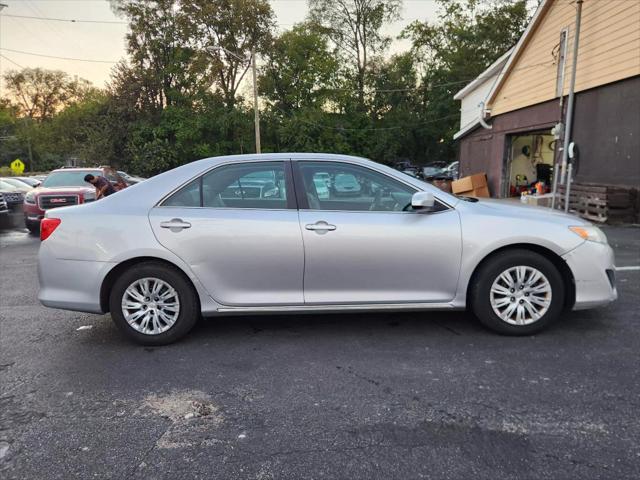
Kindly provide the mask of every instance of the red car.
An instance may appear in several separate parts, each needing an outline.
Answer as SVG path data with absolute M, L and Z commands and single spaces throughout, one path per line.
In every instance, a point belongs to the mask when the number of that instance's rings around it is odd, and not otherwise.
M 28 192 L 25 197 L 24 202 L 25 225 L 31 233 L 40 233 L 40 223 L 46 210 L 59 207 L 74 205 L 90 202 L 96 200 L 96 189 L 83 179 L 88 174 L 105 177 L 111 182 L 116 190 L 126 189 L 127 184 L 121 176 L 113 169 L 109 167 L 99 167 L 95 168 L 64 168 L 52 171 L 38 187 Z

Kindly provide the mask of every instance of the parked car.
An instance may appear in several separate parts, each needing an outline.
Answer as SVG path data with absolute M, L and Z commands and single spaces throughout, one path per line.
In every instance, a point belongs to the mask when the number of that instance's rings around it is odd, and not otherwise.
M 31 187 L 36 187 L 38 186 L 43 182 L 33 177 L 11 177 Z
M 313 182 L 315 187 L 316 193 L 319 199 L 326 199 L 330 198 L 331 194 L 330 189 L 331 182 L 329 174 L 324 172 L 319 172 L 313 175 Z
M 457 180 L 459 177 L 459 163 L 460 162 L 456 161 L 448 165 L 444 170 L 443 174 L 448 178 L 449 178 L 453 180 Z
M 7 204 L 2 193 L 0 193 L 0 216 L 3 216 L 9 213 L 8 205 Z
M 50 209 L 95 201 L 95 188 L 84 180 L 85 175 L 103 176 L 109 180 L 118 191 L 126 187 L 126 182 L 112 169 L 105 167 L 99 168 L 63 168 L 52 171 L 45 179 L 39 187 L 32 189 L 26 194 L 24 202 L 24 209 L 25 225 L 30 232 L 35 233 L 40 232 L 40 223 L 46 211 Z
M 23 193 L 30 191 L 33 187 L 30 186 L 14 177 L 1 177 L 0 180 L 12 186 L 17 190 Z
M 422 173 L 424 179 L 428 180 L 436 178 L 441 178 L 446 170 L 447 166 L 446 162 L 435 162 L 431 164 L 423 167 Z
M 24 198 L 24 194 L 20 189 L 5 181 L 0 179 L 0 192 L 3 196 L 10 210 L 19 208 L 23 204 Z
M 133 175 L 129 175 L 129 174 L 123 171 L 117 171 L 118 174 L 126 181 L 128 185 L 132 185 L 140 182 L 145 180 L 145 178 Z
M 319 312 L 471 309 L 484 325 L 505 335 L 535 334 L 559 319 L 563 311 L 606 305 L 617 298 L 613 252 L 601 230 L 581 218 L 553 211 L 486 200 L 459 198 L 383 165 L 355 157 L 320 154 L 276 154 L 264 154 L 211 158 L 183 165 L 98 202 L 46 211 L 42 225 L 39 258 L 40 302 L 49 307 L 111 315 L 117 326 L 130 338 L 142 344 L 159 345 L 176 341 L 192 328 L 200 316 L 278 312 Z M 346 171 L 382 186 L 366 203 L 364 196 L 327 201 L 317 198 L 313 173 Z M 279 197 L 221 198 L 224 191 L 250 174 L 265 172 L 284 179 L 287 186 Z
M 354 175 L 349 173 L 342 173 L 335 175 L 333 181 L 332 188 L 336 196 L 356 196 L 360 194 L 361 188 L 360 184 Z

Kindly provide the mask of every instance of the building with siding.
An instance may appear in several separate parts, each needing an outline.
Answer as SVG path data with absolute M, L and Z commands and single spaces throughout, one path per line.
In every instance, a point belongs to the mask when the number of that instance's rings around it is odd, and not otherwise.
M 544 0 L 515 47 L 454 97 L 462 102 L 460 131 L 454 136 L 459 142 L 460 176 L 486 171 L 492 196 L 501 197 L 516 195 L 525 187 L 541 180 L 551 185 L 553 177 L 553 164 L 559 160 L 562 140 L 554 138 L 552 127 L 564 120 L 572 68 L 576 7 L 575 0 Z M 632 188 L 640 186 L 640 0 L 584 0 L 583 5 L 576 74 L 574 122 L 570 139 L 579 147 L 574 178 L 576 183 L 595 183 Z

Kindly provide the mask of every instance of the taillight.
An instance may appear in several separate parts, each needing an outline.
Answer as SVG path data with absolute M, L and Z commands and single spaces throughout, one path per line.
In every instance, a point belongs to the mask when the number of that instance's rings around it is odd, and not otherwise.
M 41 220 L 40 231 L 40 235 L 41 241 L 46 240 L 55 230 L 61 223 L 61 219 L 55 218 L 45 218 Z

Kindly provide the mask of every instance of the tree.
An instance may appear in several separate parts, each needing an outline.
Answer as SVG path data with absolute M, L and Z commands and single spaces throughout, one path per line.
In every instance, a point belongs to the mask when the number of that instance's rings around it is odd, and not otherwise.
M 81 79 L 72 79 L 66 72 L 46 70 L 39 68 L 26 68 L 19 71 L 8 71 L 4 76 L 5 87 L 8 93 L 8 99 L 17 107 L 17 115 L 41 121 L 49 118 L 65 107 L 82 99 L 95 90 L 88 81 Z
M 358 98 L 361 106 L 364 104 L 367 75 L 373 57 L 383 52 L 390 43 L 390 38 L 382 34 L 381 30 L 384 23 L 398 19 L 401 6 L 401 0 L 309 0 L 310 8 L 310 19 L 323 27 L 335 44 L 339 54 L 348 59 L 354 71 Z
M 274 15 L 268 0 L 191 0 L 182 4 L 181 26 L 189 47 L 200 55 L 209 66 L 209 71 L 216 85 L 222 92 L 227 107 L 232 109 L 235 104 L 237 91 L 250 66 L 250 60 L 253 53 L 266 53 L 271 41 L 271 33 L 274 27 Z
M 440 7 L 439 21 L 435 23 L 425 22 L 413 22 L 402 32 L 401 37 L 410 39 L 412 43 L 411 52 L 422 65 L 421 82 L 416 103 L 420 109 L 423 125 L 421 135 L 426 141 L 420 156 L 428 160 L 453 160 L 455 156 L 455 144 L 452 138 L 459 126 L 459 105 L 452 99 L 455 93 L 476 77 L 517 42 L 528 22 L 530 13 L 527 9 L 526 1 L 489 0 L 482 3 L 478 0 L 438 0 Z
M 326 38 L 322 35 L 309 24 L 300 24 L 276 38 L 265 57 L 265 65 L 262 70 L 259 83 L 260 89 L 263 95 L 269 102 L 283 113 L 289 113 L 294 109 L 299 109 L 303 107 L 321 108 L 331 94 L 330 89 L 335 85 L 338 68 L 338 62 L 334 55 L 329 51 Z
M 119 65 L 114 75 L 116 80 L 124 76 L 126 80 L 120 84 L 135 84 L 137 97 L 134 104 L 144 110 L 157 112 L 168 106 L 192 101 L 209 88 L 211 84 L 209 66 L 202 52 L 195 51 L 188 47 L 190 40 L 183 26 L 185 13 L 176 7 L 175 0 L 112 0 L 112 7 L 117 13 L 126 17 L 129 22 L 129 31 L 127 35 L 127 52 L 129 56 L 129 63 Z

